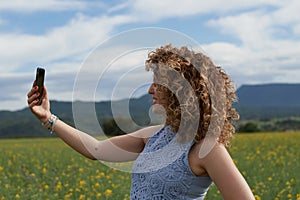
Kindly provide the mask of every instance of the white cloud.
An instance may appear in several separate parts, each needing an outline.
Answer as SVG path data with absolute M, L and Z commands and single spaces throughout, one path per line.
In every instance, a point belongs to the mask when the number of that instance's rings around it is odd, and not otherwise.
M 257 49 L 261 48 L 265 49 L 265 44 L 270 41 L 270 17 L 266 15 L 261 11 L 255 11 L 251 12 L 247 12 L 232 16 L 228 16 L 218 19 L 210 20 L 207 24 L 216 28 L 220 28 L 223 33 L 233 36 L 241 41 L 245 45 L 253 46 Z
M 295 82 L 300 81 L 291 75 L 291 78 L 287 78 L 290 73 L 300 66 L 300 60 L 296 58 L 300 55 L 300 42 L 297 36 L 298 19 L 295 17 L 298 11 L 294 7 L 299 4 L 295 1 L 291 1 L 275 9 L 262 9 L 234 14 L 229 15 L 208 21 L 207 25 L 219 29 L 225 34 L 238 39 L 239 43 L 233 44 L 228 42 L 207 44 L 205 47 L 209 54 L 215 56 L 218 62 L 224 65 L 228 65 L 229 71 L 244 77 L 243 79 L 237 78 L 241 83 L 264 82 L 268 81 L 273 82 L 277 81 L 290 82 Z
M 288 41 L 272 41 L 273 43 L 268 45 L 265 49 L 261 49 L 257 52 L 255 48 L 241 45 L 241 46 L 228 43 L 214 43 L 208 44 L 203 46 L 203 48 L 217 65 L 220 65 L 227 71 L 231 74 L 236 74 L 236 76 L 243 76 L 244 80 L 237 77 L 234 77 L 239 80 L 237 83 L 239 85 L 244 83 L 248 83 L 253 82 L 253 80 L 264 82 L 268 81 L 272 82 L 280 80 L 284 82 L 299 82 L 298 78 L 295 79 L 295 75 L 287 79 L 287 74 L 296 73 L 299 68 L 300 64 L 298 57 L 300 54 L 300 42 Z M 275 79 L 267 78 L 269 79 L 263 77 L 272 77 Z
M 18 74 L 4 73 L 0 73 L 1 97 L 0 95 L 0 110 L 13 110 L 17 108 L 22 108 L 26 106 L 26 96 L 28 91 L 32 84 L 32 81 L 28 81 L 33 79 L 33 74 L 26 73 Z
M 1 80 L 4 81 L 1 87 L 5 96 L 1 97 L 1 102 L 0 109 L 14 109 L 26 106 L 26 95 L 34 79 L 34 71 L 27 73 L 16 71 L 29 71 L 25 68 L 34 68 L 35 65 L 43 65 L 46 69 L 46 82 L 51 99 L 71 100 L 73 93 L 73 87 L 76 75 L 84 59 L 93 48 L 98 44 L 109 37 L 113 29 L 119 25 L 130 22 L 133 19 L 127 16 L 117 15 L 110 17 L 103 15 L 91 17 L 82 14 L 78 14 L 62 27 L 54 27 L 44 35 L 34 35 L 18 33 L 0 33 L 0 68 Z M 14 80 L 20 80 L 20 76 L 26 83 L 19 84 Z M 13 89 L 11 89 L 10 83 L 13 85 Z M 50 92 L 55 90 L 55 94 Z M 10 91 L 14 91 L 12 95 Z
M 218 42 L 214 43 L 206 44 L 202 46 L 204 50 L 213 61 L 216 65 L 221 65 L 229 67 L 238 66 L 246 62 L 249 62 L 249 59 L 245 59 L 250 56 L 249 55 L 250 52 L 236 45 L 229 43 L 221 42 Z M 235 69 L 238 70 L 240 69 Z
M 299 23 L 299 13 L 300 1 L 296 0 L 290 0 L 284 2 L 281 7 L 280 7 L 271 14 L 272 19 L 273 17 L 274 23 L 275 24 L 281 24 L 286 25 L 288 24 Z
M 44 1 L 36 0 L 32 0 L 29 2 L 25 0 L 10 0 L 8 1 L 1 1 L 0 7 L 0 11 L 3 10 L 8 11 L 19 12 L 23 13 L 26 12 L 47 11 L 56 11 L 77 10 L 84 10 L 92 6 L 95 7 L 104 7 L 104 4 L 100 2 L 92 2 L 77 0 L 63 0 L 65 1 L 57 0 L 42 0 Z
M 266 43 L 269 43 L 273 40 L 277 40 L 280 36 L 288 40 L 292 40 L 291 36 L 293 35 L 293 30 L 298 30 L 294 27 L 297 27 L 299 23 L 299 19 L 298 8 L 300 6 L 300 2 L 291 0 L 287 3 L 283 4 L 279 7 L 274 8 L 269 10 L 264 8 L 259 8 L 253 11 L 243 12 L 238 13 L 234 15 L 228 15 L 214 19 L 210 20 L 207 24 L 216 28 L 221 28 L 224 34 L 233 35 L 237 38 L 244 44 L 260 46 L 264 47 Z
M 293 30 L 294 34 L 300 36 L 300 23 L 298 24 L 296 24 L 293 28 Z
M 27 86 L 30 87 L 34 75 L 33 73 L 21 73 L 14 75 L 14 72 L 19 70 L 25 71 L 26 65 L 45 64 L 47 66 L 47 86 L 52 99 L 71 100 L 74 81 L 82 62 L 94 47 L 110 37 L 112 33 L 117 33 L 119 26 L 136 23 L 137 25 L 147 26 L 148 22 L 159 22 L 167 18 L 183 18 L 184 16 L 194 16 L 202 20 L 208 18 L 209 20 L 206 25 L 220 34 L 229 35 L 238 41 L 234 43 L 226 41 L 226 37 L 221 38 L 218 42 L 207 43 L 202 46 L 215 63 L 224 67 L 238 85 L 245 83 L 262 83 L 262 82 L 282 81 L 282 82 L 298 82 L 300 59 L 297 59 L 300 54 L 300 26 L 297 8 L 299 8 L 299 0 L 282 1 L 281 0 L 267 0 L 262 2 L 261 0 L 245 1 L 230 0 L 225 3 L 222 0 L 198 1 L 198 0 L 187 0 L 183 2 L 178 0 L 153 1 L 153 0 L 130 0 L 107 9 L 106 12 L 108 15 L 88 16 L 87 11 L 86 14 L 77 14 L 62 27 L 53 27 L 43 35 L 30 35 L 30 34 L 16 33 L 0 33 L 0 79 L 5 81 L 0 84 L 5 94 L 10 92 L 12 89 L 16 91 L 13 95 L 0 96 L 7 99 L 6 101 L 1 101 L 0 109 L 13 105 L 14 108 L 26 105 Z M 111 67 L 109 73 L 103 79 L 107 86 L 115 86 L 117 81 L 119 80 L 123 88 L 119 87 L 117 97 L 122 97 L 130 92 L 129 88 L 135 88 L 136 85 L 142 85 L 143 80 L 149 80 L 145 77 L 150 75 L 145 72 L 145 76 L 142 73 L 133 70 L 129 73 L 128 70 L 137 65 L 142 65 L 145 59 L 144 55 L 133 54 L 116 60 Z M 94 1 L 58 1 L 58 0 L 35 1 L 30 3 L 19 0 L 5 1 L 0 4 L 0 10 L 18 12 L 35 12 L 36 11 L 86 10 L 94 6 L 105 7 L 103 3 L 96 3 Z M 101 56 L 109 57 L 112 51 L 122 52 L 124 47 L 106 48 L 106 54 L 103 54 L 97 59 L 88 61 L 94 68 L 90 71 L 92 73 L 106 64 L 101 62 Z M 111 97 L 111 87 L 108 87 L 104 90 L 98 88 L 96 97 L 99 99 Z M 16 79 L 21 80 L 22 87 L 6 85 L 2 87 L 2 83 L 13 83 Z M 84 77 L 89 82 L 98 81 L 91 76 Z M 6 22 L 0 19 L 0 25 Z M 85 87 L 90 87 L 91 85 L 86 84 Z M 151 37 L 147 35 L 144 36 L 146 38 Z M 184 32 L 185 30 L 178 30 Z
M 48 63 L 54 60 L 67 58 L 77 56 L 81 59 L 86 55 L 87 51 L 92 49 L 96 45 L 108 37 L 110 32 L 118 25 L 129 22 L 132 18 L 125 16 L 116 16 L 110 17 L 104 16 L 94 17 L 90 17 L 80 14 L 82 15 L 78 15 L 67 24 L 65 26 L 54 28 L 44 35 L 33 35 L 13 33 L 7 34 L 0 34 L 0 54 L 1 64 L 0 72 L 3 70 L 7 71 L 5 67 L 10 66 L 9 70 L 11 71 L 24 66 L 24 64 L 33 62 L 40 63 Z
M 132 3 L 130 0 L 128 1 L 126 1 L 123 3 L 118 4 L 108 9 L 108 13 L 111 13 L 123 10 L 129 8 Z
M 144 0 L 134 0 L 131 8 L 133 13 L 137 14 L 140 18 L 146 21 L 155 21 L 166 18 L 171 17 L 179 17 L 190 16 L 198 14 L 215 14 L 215 16 L 222 15 L 229 12 L 236 11 L 240 11 L 244 9 L 251 9 L 255 8 L 259 6 L 278 6 L 283 3 L 279 0 L 260 1 L 260 0 L 247 1 L 229 0 L 224 3 L 224 1 L 218 0 L 203 1 L 193 0 L 185 0 L 184 2 L 180 0 L 166 0 L 162 1 Z

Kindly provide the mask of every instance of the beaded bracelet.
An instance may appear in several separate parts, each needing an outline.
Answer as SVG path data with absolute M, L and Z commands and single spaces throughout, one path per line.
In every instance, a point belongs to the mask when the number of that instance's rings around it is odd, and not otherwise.
M 53 128 L 55 123 L 59 118 L 53 114 L 51 114 L 50 118 L 44 123 L 42 123 L 43 126 L 49 130 L 50 130 L 51 135 L 53 132 Z

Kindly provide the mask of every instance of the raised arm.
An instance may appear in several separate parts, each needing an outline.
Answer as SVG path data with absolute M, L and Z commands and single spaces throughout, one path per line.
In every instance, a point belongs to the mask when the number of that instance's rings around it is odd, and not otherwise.
M 160 128 L 160 126 L 151 126 L 137 131 L 129 134 L 114 137 L 104 140 L 98 140 L 91 136 L 70 126 L 66 124 L 63 121 L 59 120 L 55 123 L 53 130 L 62 140 L 74 149 L 80 153 L 88 158 L 96 160 L 100 160 L 114 162 L 118 162 L 135 160 L 140 152 L 142 151 L 147 140 L 147 138 Z
M 143 149 L 148 137 L 150 137 L 153 133 L 161 128 L 161 126 L 151 126 L 137 131 L 130 134 L 119 136 L 104 140 L 100 141 L 89 135 L 72 127 L 60 120 L 56 120 L 53 128 L 53 132 L 58 136 L 66 143 L 75 150 L 88 158 L 114 162 L 129 161 L 134 160 Z M 37 98 L 40 94 L 37 94 L 38 87 L 34 85 L 27 95 L 28 99 L 28 103 L 29 107 L 32 112 L 42 123 L 46 123 L 51 116 L 50 108 L 50 104 L 48 98 L 46 87 L 44 87 L 44 94 L 41 106 L 37 104 L 38 102 Z
M 221 144 L 216 144 L 212 150 L 202 161 L 203 167 L 207 172 L 216 185 L 225 200 L 255 200 L 255 199 L 247 183 L 235 165 L 225 147 Z

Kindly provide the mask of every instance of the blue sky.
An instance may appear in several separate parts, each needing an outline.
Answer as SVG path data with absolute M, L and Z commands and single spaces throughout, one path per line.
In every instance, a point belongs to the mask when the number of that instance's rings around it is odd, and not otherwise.
M 184 38 L 187 46 L 193 46 L 197 43 L 200 50 L 210 56 L 214 63 L 223 67 L 225 71 L 231 75 L 237 87 L 243 84 L 288 83 L 299 83 L 300 71 L 300 26 L 299 13 L 300 1 L 294 0 L 254 0 L 245 2 L 236 0 L 223 1 L 219 0 L 202 1 L 196 0 L 144 0 L 112 1 L 46 0 L 42 1 L 33 0 L 29 5 L 27 1 L 15 0 L 1 1 L 0 8 L 0 83 L 1 87 L 0 110 L 16 110 L 26 107 L 26 95 L 35 77 L 34 73 L 37 66 L 44 66 L 46 70 L 46 85 L 48 89 L 50 99 L 69 101 L 76 100 L 91 100 L 96 101 L 134 97 L 146 92 L 152 78 L 150 73 L 144 71 L 143 64 L 149 51 L 153 48 L 169 43 L 177 43 L 176 37 Z M 170 37 L 157 38 L 164 31 L 170 33 Z M 157 34 L 151 34 L 146 27 L 152 27 L 157 30 Z M 125 41 L 117 41 L 118 36 L 123 35 L 125 30 Z M 135 36 L 134 29 L 144 30 Z M 146 43 L 132 44 L 143 39 Z

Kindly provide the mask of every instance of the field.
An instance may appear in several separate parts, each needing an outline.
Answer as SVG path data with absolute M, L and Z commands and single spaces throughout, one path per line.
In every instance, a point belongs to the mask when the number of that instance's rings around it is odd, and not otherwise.
M 0 166 L 0 200 L 5 200 L 20 199 L 29 200 L 39 199 L 44 200 L 51 199 L 92 199 L 111 199 L 115 200 L 124 199 L 129 199 L 129 195 L 131 180 L 130 173 L 122 172 L 107 166 L 98 161 L 91 161 L 78 154 L 56 138 L 46 139 L 8 139 L 0 140 L 0 149 L 1 153 Z M 229 150 L 235 162 L 251 187 L 256 199 L 271 200 L 291 199 L 300 200 L 300 144 L 300 133 L 292 132 L 290 133 L 275 133 L 243 134 L 237 135 L 233 141 L 232 146 Z M 212 186 L 206 198 L 208 200 L 222 199 L 215 186 Z

